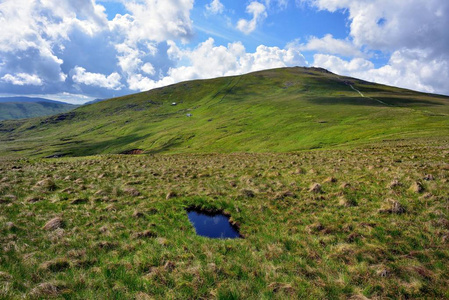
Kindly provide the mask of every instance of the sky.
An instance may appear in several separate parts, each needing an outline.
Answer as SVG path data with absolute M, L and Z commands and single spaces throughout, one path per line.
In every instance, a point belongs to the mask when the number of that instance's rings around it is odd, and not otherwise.
M 79 104 L 94 99 L 104 99 L 143 91 L 183 81 L 242 74 L 265 69 L 296 66 L 323 67 L 337 74 L 351 76 L 366 80 L 425 92 L 449 95 L 449 0 L 196 0 L 0 0 L 0 96 L 37 96 Z

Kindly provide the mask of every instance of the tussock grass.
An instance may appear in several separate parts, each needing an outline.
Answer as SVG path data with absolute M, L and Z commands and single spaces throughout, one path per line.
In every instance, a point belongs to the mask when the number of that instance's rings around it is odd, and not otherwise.
M 449 199 L 449 142 L 438 138 L 393 141 L 343 149 L 305 151 L 294 153 L 237 154 L 109 155 L 75 158 L 39 159 L 19 159 L 2 157 L 0 164 L 0 298 L 43 298 L 122 299 L 213 298 L 224 299 L 267 298 L 362 299 L 371 298 L 447 298 L 449 281 Z M 184 211 L 189 207 L 224 211 L 237 224 L 244 238 L 233 240 L 213 240 L 197 236 Z

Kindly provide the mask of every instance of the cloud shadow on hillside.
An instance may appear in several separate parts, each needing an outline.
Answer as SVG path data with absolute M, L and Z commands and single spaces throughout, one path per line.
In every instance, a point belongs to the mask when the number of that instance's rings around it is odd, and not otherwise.
M 370 98 L 354 97 L 319 97 L 321 98 L 306 99 L 311 103 L 319 105 L 345 105 L 368 106 L 386 106 L 381 103 L 382 101 L 390 106 L 406 107 L 409 106 L 440 106 L 444 104 L 436 102 L 414 98 L 408 99 L 401 98 L 381 97 L 377 97 L 374 99 Z

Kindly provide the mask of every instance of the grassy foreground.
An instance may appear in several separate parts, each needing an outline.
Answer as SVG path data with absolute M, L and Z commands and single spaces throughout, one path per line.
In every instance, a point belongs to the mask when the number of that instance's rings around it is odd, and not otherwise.
M 93 299 L 193 299 L 263 299 L 310 298 L 314 299 L 449 298 L 449 145 L 447 137 L 402 140 L 337 150 L 316 150 L 293 153 L 252 154 L 109 155 L 75 158 L 41 159 L 17 159 L 0 158 L 0 299 L 40 298 Z M 236 240 L 213 240 L 197 236 L 183 209 L 192 205 L 225 210 L 239 226 L 244 238 Z

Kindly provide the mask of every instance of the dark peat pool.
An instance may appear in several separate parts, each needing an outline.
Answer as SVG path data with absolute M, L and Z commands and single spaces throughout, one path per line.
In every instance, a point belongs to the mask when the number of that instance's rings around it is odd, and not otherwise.
M 187 212 L 189 220 L 193 225 L 198 235 L 211 238 L 222 239 L 227 239 L 242 238 L 236 227 L 232 225 L 229 221 L 229 217 L 221 213 L 215 212 L 214 213 L 202 211 L 197 209 L 188 209 Z

